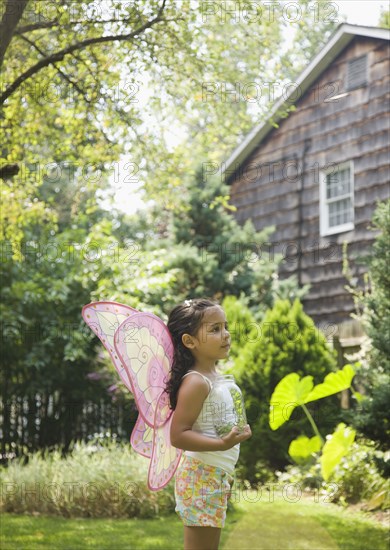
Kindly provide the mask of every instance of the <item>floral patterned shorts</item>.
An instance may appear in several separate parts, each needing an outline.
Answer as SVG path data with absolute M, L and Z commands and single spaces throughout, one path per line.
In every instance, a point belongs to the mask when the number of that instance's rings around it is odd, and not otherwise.
M 206 526 L 222 528 L 225 523 L 227 504 L 234 478 L 221 468 L 205 464 L 201 461 L 185 455 L 176 473 L 175 484 L 176 511 L 182 520 L 185 526 Z

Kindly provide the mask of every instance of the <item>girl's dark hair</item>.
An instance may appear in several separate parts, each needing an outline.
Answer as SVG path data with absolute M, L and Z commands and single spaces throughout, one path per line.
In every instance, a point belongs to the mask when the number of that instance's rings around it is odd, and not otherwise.
M 167 325 L 173 341 L 174 347 L 174 354 L 172 366 L 169 379 L 166 386 L 166 391 L 169 396 L 171 409 L 175 410 L 177 403 L 177 395 L 183 376 L 194 366 L 195 360 L 190 350 L 183 345 L 182 340 L 182 336 L 186 333 L 194 336 L 200 327 L 206 309 L 220 304 L 208 299 L 201 298 L 201 299 L 188 300 L 178 305 L 170 312 Z

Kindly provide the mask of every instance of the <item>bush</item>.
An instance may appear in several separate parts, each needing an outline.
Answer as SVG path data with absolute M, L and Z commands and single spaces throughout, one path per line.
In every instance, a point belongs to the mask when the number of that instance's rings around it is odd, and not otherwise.
M 390 462 L 389 453 L 385 453 L 377 449 L 375 442 L 368 440 L 361 440 L 353 443 L 350 453 L 342 459 L 340 463 L 335 469 L 328 482 L 324 482 L 321 476 L 321 467 L 319 458 L 313 463 L 302 466 L 288 466 L 284 472 L 276 471 L 279 483 L 295 483 L 300 485 L 302 489 L 309 489 L 318 491 L 330 501 L 344 504 L 364 501 L 366 510 L 373 510 L 379 508 L 386 510 L 390 507 L 389 492 L 389 480 L 381 476 L 378 466 L 379 462 Z
M 373 286 L 371 295 L 367 297 L 368 315 L 369 320 L 368 329 L 368 333 L 372 340 L 373 349 L 372 360 L 376 370 L 390 375 L 390 341 L 389 337 L 390 315 L 390 272 L 389 268 L 390 256 L 390 200 L 385 202 L 379 203 L 372 220 L 372 229 L 382 232 L 376 238 L 373 248 L 373 253 L 368 262 Z
M 248 469 L 246 466 L 239 461 L 236 470 L 236 477 L 239 482 L 249 483 L 249 486 L 253 484 L 255 486 L 262 485 L 274 482 L 276 478 L 274 471 L 270 469 L 264 461 L 260 460 L 253 465 L 253 471 Z M 250 477 L 251 481 L 247 478 Z
M 363 440 L 353 444 L 350 452 L 341 462 L 332 475 L 330 481 L 338 485 L 338 490 L 335 494 L 332 500 L 350 503 L 355 503 L 361 501 L 366 501 L 368 508 L 381 508 L 386 509 L 390 508 L 389 492 L 390 486 L 388 481 L 381 476 L 377 465 L 379 461 L 385 460 L 389 461 L 390 457 L 385 455 L 382 451 L 377 450 L 375 442 L 368 440 Z
M 249 341 L 253 341 L 257 332 L 255 319 L 248 307 L 247 300 L 242 296 L 239 298 L 230 295 L 225 297 L 222 303 L 222 307 L 225 312 L 229 327 L 229 331 L 231 335 L 231 341 L 230 358 L 234 359 L 238 357 L 242 349 Z M 233 369 L 231 374 L 234 374 Z
M 388 449 L 388 443 L 390 435 L 390 417 L 388 404 L 390 395 L 390 340 L 389 336 L 390 318 L 390 271 L 388 267 L 390 260 L 390 200 L 379 203 L 372 219 L 372 229 L 379 231 L 372 248 L 372 253 L 367 261 L 372 289 L 365 297 L 363 302 L 364 310 L 363 320 L 372 346 L 368 353 L 368 367 L 366 375 L 362 377 L 362 384 L 366 398 L 361 404 L 361 408 L 355 411 L 353 417 L 353 423 L 367 438 L 374 439 L 380 443 L 383 450 Z
M 293 412 L 293 426 L 283 426 L 275 433 L 270 429 L 268 421 L 270 398 L 277 383 L 286 375 L 295 371 L 301 376 L 312 375 L 315 384 L 320 383 L 327 374 L 336 368 L 336 360 L 323 335 L 315 326 L 311 318 L 304 313 L 300 302 L 297 298 L 292 304 L 289 300 L 278 300 L 272 309 L 268 310 L 262 323 L 257 325 L 257 335 L 241 351 L 236 359 L 233 372 L 244 393 L 248 420 L 252 428 L 253 437 L 242 445 L 240 463 L 246 467 L 245 477 L 253 483 L 256 478 L 256 464 L 260 459 L 273 468 L 284 468 L 289 461 L 288 444 L 293 438 L 301 434 L 312 435 L 303 411 L 298 409 Z M 316 402 L 308 406 L 320 430 L 323 428 L 326 434 L 333 430 L 340 418 L 338 398 L 334 396 L 325 402 Z
M 50 453 L 46 451 L 29 455 L 27 465 L 20 459 L 16 459 L 1 469 L 3 491 L 1 507 L 4 512 L 19 513 L 34 513 L 72 517 L 139 517 L 146 518 L 173 512 L 175 504 L 172 481 L 163 491 L 151 492 L 147 487 L 148 460 L 134 452 L 130 445 L 99 437 L 88 443 L 75 443 L 72 452 L 64 458 L 58 449 Z
M 390 436 L 390 418 L 388 405 L 390 401 L 390 383 L 388 375 L 383 374 L 377 377 L 377 382 L 361 402 L 358 407 L 344 412 L 343 413 L 344 418 L 353 426 L 368 438 L 377 441 L 381 446 L 382 450 L 388 449 L 388 444 Z M 390 464 L 387 465 L 383 464 L 383 475 L 390 475 Z

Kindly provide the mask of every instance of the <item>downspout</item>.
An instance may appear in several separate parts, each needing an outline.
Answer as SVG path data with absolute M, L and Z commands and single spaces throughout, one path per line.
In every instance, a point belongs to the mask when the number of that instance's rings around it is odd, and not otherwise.
M 306 165 L 306 155 L 311 146 L 311 138 L 306 138 L 304 141 L 304 147 L 301 158 L 301 165 L 302 167 L 300 183 L 300 187 L 298 191 L 299 195 L 298 196 L 298 249 L 297 270 L 298 272 L 298 286 L 302 288 L 302 257 L 303 253 L 301 245 L 302 243 L 302 235 L 303 213 L 303 194 L 305 177 Z

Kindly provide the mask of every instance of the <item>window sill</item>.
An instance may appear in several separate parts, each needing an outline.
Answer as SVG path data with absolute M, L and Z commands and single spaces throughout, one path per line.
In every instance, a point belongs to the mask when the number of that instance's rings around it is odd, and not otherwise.
M 320 236 L 323 237 L 340 233 L 342 233 L 354 230 L 354 223 L 350 222 L 350 223 L 337 226 L 331 228 L 327 228 L 322 230 L 320 230 Z

